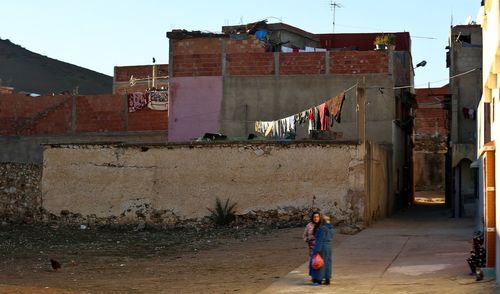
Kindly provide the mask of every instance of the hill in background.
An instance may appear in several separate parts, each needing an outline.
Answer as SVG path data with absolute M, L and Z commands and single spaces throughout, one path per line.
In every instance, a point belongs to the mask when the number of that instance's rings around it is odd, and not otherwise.
M 78 93 L 82 95 L 105 94 L 112 93 L 113 77 L 71 64 L 54 59 L 32 52 L 7 40 L 0 39 L 0 86 L 14 87 L 14 92 L 20 92 L 22 91 L 41 94 L 58 93 L 66 91 L 71 92 L 78 87 Z

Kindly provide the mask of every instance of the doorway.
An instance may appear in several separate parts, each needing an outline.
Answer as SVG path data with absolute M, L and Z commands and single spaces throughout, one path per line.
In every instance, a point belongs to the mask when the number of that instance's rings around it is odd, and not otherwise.
M 423 150 L 418 151 L 414 151 L 413 157 L 414 161 L 414 191 L 413 204 L 442 205 L 445 203 L 445 170 L 446 152 L 437 150 L 435 151 Z

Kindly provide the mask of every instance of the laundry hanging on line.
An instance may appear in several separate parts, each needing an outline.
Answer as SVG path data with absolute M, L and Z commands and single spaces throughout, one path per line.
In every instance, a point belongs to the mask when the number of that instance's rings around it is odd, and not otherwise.
M 150 90 L 149 93 L 149 97 L 148 108 L 152 109 L 153 110 L 164 111 L 168 110 L 168 90 Z
M 321 104 L 287 117 L 273 121 L 255 121 L 255 131 L 262 134 L 266 137 L 270 135 L 277 138 L 282 138 L 291 133 L 296 133 L 296 129 L 297 125 L 302 125 L 308 122 L 308 131 L 318 130 L 327 131 L 333 124 L 335 120 L 339 124 L 341 121 L 341 111 L 345 97 L 345 91 L 344 91 Z
M 158 90 L 154 89 L 150 89 L 143 92 L 136 92 L 127 94 L 128 106 L 128 112 L 134 112 L 142 109 L 146 107 L 146 106 L 150 109 L 160 111 L 168 111 L 168 89 L 160 89 Z
M 128 112 L 134 112 L 143 108 L 148 104 L 148 96 L 141 92 L 133 92 L 135 93 L 131 93 L 127 94 L 128 106 Z
M 467 119 L 474 120 L 476 116 L 476 111 L 474 109 L 470 108 L 465 108 L 465 107 L 462 109 L 463 113 L 464 119 Z

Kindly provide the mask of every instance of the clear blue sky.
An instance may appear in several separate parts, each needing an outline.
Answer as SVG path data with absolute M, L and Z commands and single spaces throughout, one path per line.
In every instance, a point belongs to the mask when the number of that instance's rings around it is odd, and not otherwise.
M 229 0 L 208 1 L 194 0 L 174 1 L 164 0 L 18 0 L 0 0 L 0 38 L 7 39 L 27 49 L 47 56 L 111 75 L 115 65 L 149 64 L 153 55 L 159 63 L 168 63 L 168 40 L 165 33 L 175 28 L 219 32 L 223 25 L 253 22 L 269 17 L 270 22 L 281 21 L 314 33 L 331 33 L 333 16 L 329 0 L 255 0 L 251 1 Z M 335 32 L 389 32 L 408 31 L 412 37 L 412 52 L 414 65 L 425 59 L 428 66 L 416 70 L 415 82 L 417 86 L 426 86 L 427 82 L 445 79 L 449 75 L 445 63 L 445 48 L 451 23 L 462 25 L 468 15 L 475 21 L 481 0 L 337 0 L 343 7 L 337 9 Z M 447 83 L 442 81 L 430 85 L 436 87 Z

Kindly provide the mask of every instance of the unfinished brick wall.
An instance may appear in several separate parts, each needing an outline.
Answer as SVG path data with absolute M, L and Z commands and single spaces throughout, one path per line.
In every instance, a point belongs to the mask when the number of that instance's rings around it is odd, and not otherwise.
M 129 114 L 126 95 L 106 95 L 78 96 L 74 97 L 62 95 L 52 96 L 29 97 L 23 95 L 7 94 L 0 96 L 0 136 L 60 135 L 65 134 L 74 134 L 92 132 L 116 132 L 139 131 L 168 131 L 168 111 L 155 111 L 145 108 Z
M 136 92 L 144 92 L 153 86 L 152 80 L 153 72 L 153 65 L 139 65 L 135 66 L 116 66 L 114 69 L 114 75 L 113 94 L 124 94 Z M 160 89 L 168 89 L 168 64 L 156 64 L 156 71 L 155 88 Z M 134 84 L 129 83 L 132 76 L 134 79 Z
M 389 70 L 389 51 L 382 50 L 380 51 L 339 51 L 329 52 L 330 56 L 330 70 L 332 74 L 357 74 L 380 73 L 387 73 Z
M 220 38 L 194 38 L 178 40 L 173 39 L 173 76 L 178 77 L 207 76 L 219 76 L 224 74 L 231 76 L 245 76 L 274 75 L 276 70 L 275 61 L 279 61 L 279 75 L 308 75 L 327 74 L 326 62 L 328 53 L 330 74 L 366 74 L 389 73 L 389 51 L 346 51 L 279 53 L 276 59 L 274 52 L 266 52 L 262 42 L 251 36 L 245 40 L 232 40 Z M 221 64 L 223 51 L 225 55 L 225 65 Z M 225 73 L 222 67 L 225 66 Z
M 275 61 L 273 53 L 235 53 L 226 55 L 227 69 L 226 74 L 236 76 L 247 75 L 273 75 L 275 72 Z
M 423 139 L 433 137 L 438 137 L 444 140 L 446 139 L 449 131 L 449 120 L 448 111 L 445 106 L 445 96 L 448 92 L 448 86 L 440 88 L 436 88 L 416 89 L 416 98 L 418 107 L 415 111 L 415 120 L 414 125 L 416 139 Z
M 264 43 L 260 41 L 251 34 L 246 40 L 225 40 L 225 54 L 240 53 L 262 53 L 266 52 L 266 49 Z
M 280 75 L 296 75 L 319 74 L 325 74 L 325 52 L 304 52 L 300 53 L 280 53 L 279 58 L 280 62 L 279 66 L 280 70 Z
M 59 134 L 69 132 L 71 126 L 69 125 L 71 112 L 70 105 L 70 96 L 61 95 L 53 96 L 48 96 L 32 97 L 16 94 L 5 94 L 0 96 L 0 135 L 26 135 L 41 134 Z
M 158 111 L 152 110 L 148 108 L 143 109 L 132 113 L 128 113 L 128 127 L 127 131 L 142 131 L 146 130 L 153 131 L 168 131 L 168 111 Z
M 152 77 L 153 73 L 153 65 L 138 65 L 134 66 L 116 66 L 114 70 L 114 75 L 115 81 L 119 82 L 123 81 L 128 82 L 131 76 L 134 76 L 134 78 L 141 79 L 145 78 Z M 168 64 L 156 64 L 157 72 L 157 76 L 168 76 Z
M 89 132 L 96 131 L 100 132 L 105 131 L 125 131 L 124 118 L 124 105 L 125 103 L 124 96 L 120 95 L 115 95 L 113 96 L 82 96 L 77 99 L 76 107 L 77 123 L 76 131 L 81 132 Z
M 173 44 L 174 60 L 173 67 L 174 75 L 178 77 L 187 76 L 213 76 L 222 75 L 221 49 L 222 43 L 220 38 L 191 38 L 190 39 L 176 40 Z

